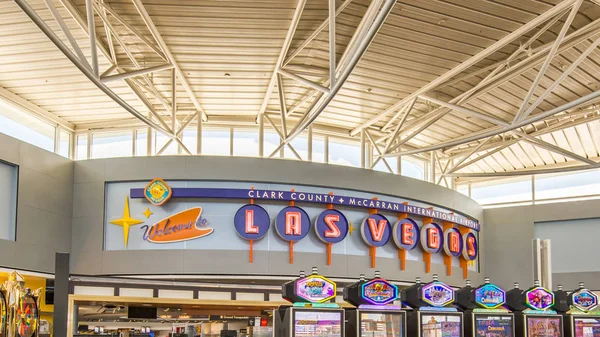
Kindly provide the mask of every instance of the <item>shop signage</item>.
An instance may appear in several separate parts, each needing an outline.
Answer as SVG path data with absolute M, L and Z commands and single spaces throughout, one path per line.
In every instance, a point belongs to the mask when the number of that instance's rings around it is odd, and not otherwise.
M 551 308 L 554 304 L 554 294 L 550 291 L 542 287 L 534 287 L 526 292 L 525 302 L 528 307 L 535 310 L 546 310 Z
M 572 294 L 572 302 L 574 307 L 584 312 L 588 312 L 588 311 L 592 310 L 598 306 L 598 296 L 594 293 L 586 289 L 581 290 L 576 292 Z
M 394 301 L 398 298 L 398 289 L 396 285 L 392 284 L 387 281 L 383 279 L 374 279 L 367 282 L 362 285 L 362 292 L 361 296 L 366 300 L 371 303 L 375 305 L 384 305 L 390 303 Z
M 301 279 L 296 282 L 296 295 L 307 300 L 308 302 L 319 303 L 325 302 L 335 297 L 336 295 L 336 283 L 320 275 L 311 275 Z
M 491 309 L 497 308 L 504 304 L 506 300 L 506 293 L 504 290 L 493 284 L 486 284 L 476 289 L 475 294 L 475 302 L 479 305 L 484 308 Z
M 213 232 L 213 228 L 208 227 L 208 223 L 206 219 L 201 218 L 202 207 L 195 207 L 170 216 L 150 226 L 146 225 L 140 227 L 144 230 L 143 239 L 153 243 L 169 243 L 183 241 L 200 238 L 209 235 Z
M 430 305 L 434 307 L 443 307 L 453 302 L 455 294 L 453 289 L 447 285 L 441 282 L 434 282 L 427 284 L 422 287 L 422 300 Z
M 264 190 L 246 189 L 220 188 L 187 188 L 172 188 L 172 193 L 168 196 L 173 199 L 182 198 L 201 198 L 224 199 L 244 199 L 288 201 L 327 204 L 351 207 L 356 207 L 411 214 L 422 217 L 427 217 L 443 221 L 453 222 L 458 225 L 467 227 L 476 231 L 480 231 L 480 224 L 475 220 L 469 219 L 463 216 L 451 213 L 400 203 L 382 200 L 378 200 L 347 196 L 293 191 Z M 145 198 L 152 202 L 152 199 L 145 193 L 145 189 L 135 188 L 130 190 L 130 198 Z M 163 204 L 169 199 L 162 200 Z

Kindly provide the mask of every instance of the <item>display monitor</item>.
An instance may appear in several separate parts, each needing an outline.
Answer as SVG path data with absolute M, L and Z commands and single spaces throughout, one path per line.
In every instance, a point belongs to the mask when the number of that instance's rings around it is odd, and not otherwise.
M 574 333 L 574 337 L 600 337 L 600 318 L 584 317 L 578 318 L 580 317 L 576 317 L 572 319 L 574 324 L 573 327 Z
M 362 312 L 360 315 L 360 337 L 403 337 L 403 327 L 402 314 L 385 312 Z
M 509 315 L 501 315 L 477 314 L 475 316 L 474 337 L 513 337 L 514 332 L 513 327 L 514 321 L 513 316 Z
M 560 316 L 527 316 L 525 330 L 526 328 L 527 337 L 563 337 L 562 330 L 562 321 Z
M 310 311 L 298 310 L 294 312 L 294 337 L 342 337 L 342 312 L 336 311 Z
M 432 314 L 422 314 L 421 319 L 421 337 L 462 337 L 462 317 L 458 315 Z

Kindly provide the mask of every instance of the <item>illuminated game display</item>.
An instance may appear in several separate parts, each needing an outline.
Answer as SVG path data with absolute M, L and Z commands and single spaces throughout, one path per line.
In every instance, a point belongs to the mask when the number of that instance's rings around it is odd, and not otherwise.
M 403 317 L 400 315 L 396 315 L 382 312 L 378 313 L 374 312 L 362 312 L 360 318 L 361 323 L 360 328 L 361 336 L 370 337 L 386 337 L 401 336 L 403 329 Z
M 475 290 L 475 300 L 477 304 L 483 308 L 490 309 L 494 309 L 499 307 L 503 305 L 506 301 L 506 292 L 502 289 L 495 285 L 490 283 L 488 283 L 480 287 Z
M 558 337 L 562 336 L 562 321 L 559 316 L 555 317 L 543 317 L 527 316 L 526 321 L 527 337 Z
M 398 289 L 396 285 L 390 283 L 384 279 L 376 278 L 362 285 L 362 297 L 366 300 L 372 304 L 377 305 L 385 305 L 394 301 L 398 296 Z
M 336 293 L 336 284 L 323 276 L 317 275 L 311 275 L 296 282 L 296 295 L 307 300 L 308 302 L 321 303 L 329 300 L 335 297 Z
M 551 308 L 554 304 L 554 296 L 552 292 L 540 286 L 536 286 L 525 293 L 526 298 L 524 303 L 530 308 L 536 310 L 546 310 Z
M 435 281 L 426 285 L 422 289 L 422 300 L 430 305 L 434 307 L 443 307 L 453 302 L 454 300 L 454 291 L 452 288 L 441 282 Z
M 579 287 L 571 292 L 568 297 L 568 303 L 569 307 L 568 312 L 565 313 L 565 333 L 566 337 L 600 337 L 600 311 L 598 305 L 598 296 L 593 292 L 585 288 L 583 283 L 579 282 Z
M 325 303 L 336 296 L 337 288 L 335 283 L 327 278 L 318 274 L 317 268 L 313 266 L 311 275 L 306 276 L 304 272 L 300 272 L 300 278 L 282 284 L 282 297 L 293 305 L 283 305 L 273 312 L 273 328 L 274 336 L 281 337 L 329 337 L 344 337 L 345 312 L 336 303 Z
M 355 309 L 346 309 L 346 337 L 405 337 L 406 313 L 392 303 L 399 297 L 398 287 L 390 282 L 380 277 L 380 272 L 376 270 L 374 278 L 367 281 L 362 274 L 359 281 L 344 288 L 344 300 L 357 308 Z
M 513 324 L 513 319 L 511 316 L 489 315 L 477 315 L 475 318 L 475 337 L 513 337 L 513 333 L 514 329 Z
M 455 302 L 456 296 L 453 288 L 440 281 L 437 274 L 434 274 L 432 282 L 425 284 L 421 284 L 419 277 L 415 284 L 403 290 L 401 298 L 403 303 L 415 309 L 407 313 L 408 321 L 407 319 L 408 336 L 413 337 L 464 337 L 463 324 L 463 313 L 458 311 L 452 304 Z
M 423 314 L 421 324 L 422 337 L 462 337 L 462 330 L 461 317 L 457 316 L 443 315 L 435 315 Z
M 296 311 L 294 314 L 294 336 L 299 337 L 342 337 L 342 314 L 339 312 L 315 311 Z
M 583 317 L 574 318 L 574 337 L 600 337 L 600 318 L 596 317 L 588 317 L 590 318 Z

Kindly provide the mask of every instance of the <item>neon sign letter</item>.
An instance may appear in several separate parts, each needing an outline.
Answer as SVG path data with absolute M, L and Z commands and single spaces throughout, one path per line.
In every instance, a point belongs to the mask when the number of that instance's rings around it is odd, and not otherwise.
M 452 232 L 449 234 L 450 244 L 450 251 L 457 253 L 460 252 L 459 236 L 458 233 L 454 232 Z
M 468 236 L 466 242 L 467 240 L 467 254 L 472 257 L 476 255 L 475 248 L 475 238 L 472 236 Z
M 285 217 L 285 234 L 288 235 L 300 235 L 302 234 L 301 223 L 301 214 L 298 212 L 286 212 Z
M 254 225 L 254 210 L 249 209 L 245 211 L 246 218 L 245 216 L 246 221 L 245 232 L 248 234 L 257 234 L 259 233 L 259 229 L 258 227 Z
M 414 243 L 414 239 L 413 228 L 414 228 L 413 224 L 409 223 L 404 223 L 401 228 L 402 232 L 402 237 L 401 242 L 404 244 L 409 245 L 413 245 Z
M 330 238 L 336 238 L 340 236 L 341 232 L 339 228 L 336 223 L 340 221 L 340 216 L 336 214 L 329 214 L 324 217 L 324 221 L 326 225 L 327 225 L 329 229 L 324 232 L 325 237 Z
M 439 231 L 435 228 L 428 228 L 427 231 L 428 236 L 428 240 L 427 244 L 429 248 L 436 249 L 440 247 L 439 235 Z
M 377 222 L 376 224 L 376 220 L 371 218 L 367 219 L 371 235 L 374 241 L 379 242 L 383 239 L 384 232 L 386 228 L 387 223 L 386 220 L 382 219 Z

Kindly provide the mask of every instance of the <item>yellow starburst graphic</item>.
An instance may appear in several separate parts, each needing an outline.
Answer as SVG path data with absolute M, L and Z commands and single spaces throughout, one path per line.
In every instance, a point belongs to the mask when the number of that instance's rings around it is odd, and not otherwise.
M 124 210 L 122 218 L 115 220 L 109 222 L 112 224 L 117 225 L 123 227 L 124 247 L 127 247 L 128 243 L 129 230 L 130 226 L 131 226 L 143 223 L 142 220 L 135 219 L 130 217 L 129 200 L 127 196 L 124 207 Z

